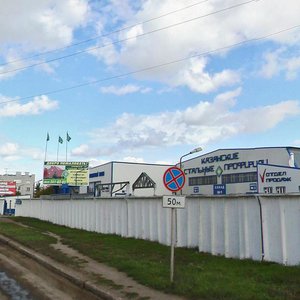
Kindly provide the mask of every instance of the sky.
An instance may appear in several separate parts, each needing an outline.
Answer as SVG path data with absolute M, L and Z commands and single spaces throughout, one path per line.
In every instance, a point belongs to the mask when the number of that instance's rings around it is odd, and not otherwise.
M 17 171 L 35 173 L 37 181 L 42 178 L 44 160 L 58 161 L 88 161 L 92 167 L 110 161 L 123 161 L 168 164 L 176 164 L 180 157 L 197 147 L 203 147 L 201 155 L 218 149 L 236 148 L 290 146 L 300 146 L 300 18 L 300 0 L 113 0 L 99 1 L 77 0 L 9 0 L 0 0 L 0 174 L 13 174 Z M 67 131 L 72 140 L 66 142 Z M 63 139 L 63 144 L 58 143 L 59 136 Z

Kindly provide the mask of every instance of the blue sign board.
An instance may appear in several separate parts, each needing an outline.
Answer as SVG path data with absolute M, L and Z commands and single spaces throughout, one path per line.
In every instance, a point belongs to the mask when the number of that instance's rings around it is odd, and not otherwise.
M 200 189 L 199 186 L 194 186 L 193 189 L 193 193 L 196 194 L 200 193 Z
M 213 194 L 216 195 L 226 195 L 226 185 L 224 184 L 217 184 L 213 186 Z
M 257 192 L 257 183 L 250 183 L 249 187 L 250 191 L 255 192 Z

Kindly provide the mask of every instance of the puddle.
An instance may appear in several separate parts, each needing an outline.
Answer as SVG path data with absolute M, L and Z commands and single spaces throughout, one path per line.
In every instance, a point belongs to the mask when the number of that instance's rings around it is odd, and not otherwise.
M 7 295 L 9 299 L 14 300 L 33 300 L 28 291 L 22 288 L 14 279 L 9 277 L 5 272 L 0 272 L 0 290 L 3 291 L 3 294 Z

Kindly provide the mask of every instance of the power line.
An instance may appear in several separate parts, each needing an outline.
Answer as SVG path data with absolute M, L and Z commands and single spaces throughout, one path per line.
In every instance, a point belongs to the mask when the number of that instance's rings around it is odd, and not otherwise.
M 192 55 L 186 57 L 171 61 L 152 66 L 147 67 L 133 71 L 117 75 L 96 80 L 92 81 L 86 82 L 68 87 L 50 91 L 34 95 L 24 97 L 17 99 L 0 102 L 0 104 L 4 104 L 26 100 L 28 99 L 45 95 L 49 95 L 58 93 L 74 89 L 107 81 L 128 76 L 163 67 L 184 61 L 193 58 L 195 58 L 211 54 L 230 49 L 231 48 L 266 39 L 272 36 L 274 36 L 300 27 L 300 24 L 287 28 L 262 36 L 250 39 L 245 40 L 234 44 L 232 44 L 208 51 Z
M 157 16 L 135 24 L 120 28 L 120 29 L 101 35 L 96 36 L 85 40 L 79 41 L 80 42 L 70 44 L 70 45 L 52 50 L 46 51 L 30 56 L 22 58 L 15 60 L 9 61 L 5 63 L 0 64 L 0 66 L 5 66 L 13 63 L 31 59 L 37 57 L 53 53 L 64 50 L 80 45 L 105 37 L 130 29 L 137 26 L 145 24 L 150 22 L 167 16 L 176 13 L 204 3 L 209 1 L 211 0 L 202 0 L 204 1 L 197 2 L 173 11 Z
M 203 15 L 186 20 L 157 29 L 137 35 L 120 40 L 102 45 L 100 46 L 90 48 L 79 51 L 66 55 L 52 59 L 41 62 L 36 63 L 23 67 L 13 69 L 2 72 L 0 72 L 0 75 L 2 75 L 27 69 L 48 63 L 60 60 L 71 57 L 76 56 L 80 54 L 93 51 L 98 49 L 117 44 L 133 39 L 151 34 L 157 32 L 167 29 L 182 25 L 196 20 L 220 13 L 254 2 L 256 2 L 259 0 L 249 0 L 245 2 L 244 2 L 216 11 Z

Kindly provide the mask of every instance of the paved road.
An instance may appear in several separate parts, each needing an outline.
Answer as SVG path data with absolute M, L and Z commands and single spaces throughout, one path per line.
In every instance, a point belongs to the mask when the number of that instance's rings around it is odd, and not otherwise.
M 73 283 L 46 268 L 30 258 L 22 254 L 8 246 L 0 243 L 0 269 L 7 272 L 13 276 L 24 288 L 30 292 L 30 297 L 23 299 L 53 300 L 86 299 L 95 300 L 100 298 L 77 286 Z

